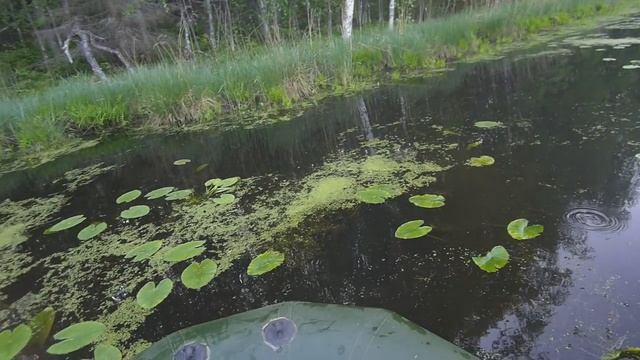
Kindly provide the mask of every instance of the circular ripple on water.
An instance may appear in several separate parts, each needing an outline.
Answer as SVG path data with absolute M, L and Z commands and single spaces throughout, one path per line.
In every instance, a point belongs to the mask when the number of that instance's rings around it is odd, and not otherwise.
M 623 224 L 615 217 L 611 217 L 598 210 L 591 208 L 577 208 L 569 211 L 566 215 L 566 217 L 570 224 L 587 230 L 596 231 L 608 231 L 613 232 L 621 230 L 623 228 Z

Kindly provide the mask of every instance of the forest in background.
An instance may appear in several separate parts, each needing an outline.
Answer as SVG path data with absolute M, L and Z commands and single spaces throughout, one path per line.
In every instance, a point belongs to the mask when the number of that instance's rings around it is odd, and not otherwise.
M 382 75 L 395 79 L 408 72 L 441 69 L 454 60 L 485 54 L 535 33 L 586 19 L 628 11 L 638 6 L 631 0 L 204 0 L 5 0 L 5 5 L 0 8 L 1 27 L 0 32 L 0 153 L 5 157 L 20 151 L 35 152 L 60 146 L 74 139 L 99 136 L 106 130 L 137 127 L 180 126 L 197 122 L 210 122 L 231 114 L 263 114 L 289 108 L 305 100 L 365 87 Z

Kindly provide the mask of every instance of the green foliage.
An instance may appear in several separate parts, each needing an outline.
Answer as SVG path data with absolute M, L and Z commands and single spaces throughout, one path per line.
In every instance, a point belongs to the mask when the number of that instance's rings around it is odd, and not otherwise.
M 500 122 L 492 121 L 479 121 L 474 124 L 474 126 L 482 129 L 486 129 L 499 128 L 504 127 L 504 124 Z
M 177 166 L 182 166 L 187 164 L 191 162 L 191 160 L 189 159 L 179 159 L 174 161 L 173 164 Z
M 69 229 L 81 223 L 87 219 L 84 215 L 76 215 L 69 218 L 63 220 L 57 223 L 43 232 L 45 235 L 54 233 Z
M 128 209 L 122 211 L 120 215 L 123 219 L 134 219 L 142 217 L 147 215 L 150 211 L 150 207 L 145 205 L 136 205 L 138 206 L 133 206 Z
M 163 187 L 158 189 L 157 189 L 150 192 L 145 195 L 145 199 L 151 200 L 158 199 L 166 196 L 170 193 L 176 188 L 172 187 Z
M 474 167 L 481 167 L 490 166 L 494 164 L 495 163 L 495 159 L 491 156 L 483 155 L 484 156 L 476 157 L 471 157 L 466 163 L 466 165 Z
M 375 185 L 367 188 L 356 193 L 356 197 L 359 201 L 371 204 L 380 204 L 384 203 L 387 199 L 392 197 L 397 194 L 397 190 L 390 186 L 386 185 Z
M 137 261 L 136 262 L 148 259 L 156 253 L 162 246 L 162 240 L 156 240 L 138 246 L 129 251 L 124 258 L 133 258 L 133 261 Z
M 136 300 L 139 305 L 143 308 L 147 310 L 154 308 L 167 298 L 171 292 L 173 288 L 173 284 L 172 280 L 168 279 L 164 279 L 159 282 L 157 286 L 153 281 L 146 283 L 138 292 L 136 296 Z
M 428 194 L 418 195 L 410 197 L 409 200 L 411 203 L 419 207 L 428 208 L 437 208 L 445 206 L 445 200 L 444 196 L 440 195 Z
M 401 239 L 414 239 L 419 238 L 425 236 L 431 232 L 433 228 L 429 226 L 423 226 L 425 221 L 421 220 L 414 220 L 405 223 L 401 225 L 396 229 L 395 233 L 395 237 Z
M 190 259 L 203 253 L 205 249 L 203 246 L 205 242 L 203 241 L 192 241 L 182 244 L 178 245 L 172 248 L 170 248 L 165 252 L 163 256 L 163 260 L 170 262 L 178 262 Z
M 46 343 L 48 339 L 54 323 L 56 313 L 54 309 L 49 306 L 41 311 L 30 321 L 29 326 L 33 332 L 29 345 L 35 347 L 39 348 L 43 347 Z
M 133 190 L 119 196 L 116 200 L 116 204 L 119 204 L 128 203 L 136 199 L 141 196 L 142 192 L 139 190 Z
M 59 355 L 66 354 L 76 351 L 94 342 L 100 338 L 106 330 L 106 327 L 102 323 L 94 321 L 87 321 L 72 325 L 60 331 L 54 335 L 54 339 L 60 341 L 46 349 L 49 354 Z
M 122 354 L 119 349 L 112 345 L 106 344 L 98 344 L 94 350 L 94 360 L 122 360 Z
M 165 197 L 166 200 L 171 201 L 179 200 L 183 200 L 187 199 L 192 196 L 193 192 L 194 191 L 190 189 L 186 189 L 184 190 L 177 190 L 170 193 Z
M 541 225 L 534 225 L 528 226 L 528 219 L 517 219 L 510 222 L 507 227 L 507 231 L 512 238 L 516 240 L 525 240 L 535 238 L 541 235 L 545 228 Z
M 32 335 L 32 329 L 26 325 L 22 324 L 12 330 L 8 329 L 0 332 L 0 359 L 6 359 L 10 360 L 20 353 L 27 345 Z
M 181 275 L 181 280 L 185 287 L 192 289 L 199 289 L 208 284 L 215 276 L 217 272 L 217 264 L 212 260 L 206 259 L 199 263 L 195 262 L 186 267 Z
M 504 267 L 508 263 L 509 259 L 509 254 L 505 248 L 501 246 L 496 246 L 484 256 L 472 257 L 473 262 L 481 269 L 486 272 L 493 273 Z
M 227 205 L 231 204 L 235 201 L 236 197 L 232 194 L 223 194 L 218 197 L 213 199 L 213 200 L 216 204 L 223 205 Z
M 257 256 L 252 260 L 248 266 L 247 270 L 247 274 L 251 276 L 257 276 L 262 275 L 275 269 L 283 263 L 285 259 L 285 255 L 277 251 L 269 250 Z
M 640 359 L 640 347 L 629 347 L 612 351 L 602 356 L 600 360 L 612 360 L 635 359 Z
M 82 241 L 90 239 L 98 235 L 107 229 L 107 225 L 104 221 L 99 223 L 95 223 L 89 225 L 83 229 L 78 233 L 77 238 Z

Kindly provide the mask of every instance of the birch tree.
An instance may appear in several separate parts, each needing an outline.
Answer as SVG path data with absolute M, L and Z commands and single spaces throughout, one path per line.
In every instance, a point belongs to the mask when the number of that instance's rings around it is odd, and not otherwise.
M 389 18 L 388 25 L 390 30 L 392 30 L 394 29 L 395 11 L 395 0 L 390 0 L 389 5 Z
M 352 29 L 354 9 L 354 0 L 345 0 L 343 5 L 342 22 L 342 37 L 346 40 L 350 40 L 352 36 Z

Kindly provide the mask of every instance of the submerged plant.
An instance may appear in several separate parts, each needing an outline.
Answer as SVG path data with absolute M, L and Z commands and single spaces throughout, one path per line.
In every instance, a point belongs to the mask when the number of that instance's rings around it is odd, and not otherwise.
M 195 262 L 184 269 L 181 275 L 181 280 L 185 287 L 192 289 L 199 289 L 206 285 L 216 276 L 218 266 L 212 259 L 206 259 L 199 263 Z
M 482 155 L 484 156 L 476 157 L 471 157 L 465 164 L 469 166 L 475 167 L 479 167 L 490 166 L 494 164 L 496 160 L 492 157 L 487 155 Z
M 128 252 L 125 256 L 125 258 L 133 258 L 133 261 L 137 261 L 136 262 L 148 259 L 156 253 L 162 246 L 162 240 L 156 240 L 141 245 L 134 248 Z
M 122 354 L 119 349 L 112 345 L 108 344 L 100 343 L 102 344 L 97 345 L 94 351 L 94 360 L 122 360 Z
M 428 208 L 437 208 L 445 206 L 445 200 L 444 196 L 440 195 L 428 194 L 418 195 L 410 197 L 409 200 L 411 203 L 419 207 Z
M 143 308 L 147 310 L 154 308 L 167 298 L 171 292 L 173 288 L 173 281 L 169 279 L 164 279 L 159 282 L 157 286 L 153 281 L 146 283 L 138 292 L 136 296 L 136 300 L 139 305 Z
M 138 206 L 133 206 L 128 209 L 121 212 L 120 216 L 125 219 L 133 219 L 142 217 L 147 215 L 150 211 L 150 207 L 145 205 L 136 205 Z
M 526 240 L 534 238 L 540 236 L 544 230 L 544 225 L 532 225 L 528 226 L 529 222 L 527 219 L 521 218 L 523 219 L 517 219 L 510 222 L 507 227 L 508 232 L 511 237 L 516 240 Z
M 247 270 L 247 274 L 251 276 L 258 276 L 264 274 L 273 270 L 278 267 L 284 262 L 285 258 L 284 254 L 278 251 L 268 250 L 259 255 L 252 260 L 248 266 Z
M 168 249 L 163 255 L 162 259 L 169 262 L 178 262 L 190 259 L 203 253 L 205 249 L 203 246 L 206 241 L 193 241 L 184 243 Z
M 78 350 L 94 342 L 100 338 L 106 330 L 106 326 L 100 322 L 92 321 L 87 321 L 72 325 L 60 331 L 52 337 L 56 340 L 61 340 L 61 341 L 51 346 L 46 351 L 51 354 L 58 355 L 67 354 Z
M 144 196 L 146 199 L 151 200 L 158 199 L 166 196 L 172 192 L 175 188 L 173 187 L 163 187 L 152 191 L 148 193 Z
M 401 225 L 396 229 L 395 233 L 395 237 L 401 239 L 414 239 L 419 238 L 425 236 L 431 232 L 433 228 L 430 226 L 423 226 L 425 221 L 421 220 L 414 220 L 405 223 Z
M 77 236 L 78 239 L 82 241 L 90 239 L 98 235 L 104 231 L 106 230 L 108 225 L 104 222 L 100 222 L 98 223 L 90 224 L 79 232 Z
M 81 223 L 87 219 L 84 215 L 76 215 L 61 221 L 44 231 L 44 235 L 58 232 L 69 229 Z
M 133 190 L 120 195 L 116 200 L 116 204 L 119 204 L 128 203 L 140 197 L 142 193 L 140 190 Z
M 32 335 L 32 330 L 28 325 L 21 324 L 12 330 L 8 329 L 0 332 L 0 359 L 12 359 L 20 353 L 27 345 Z
M 496 246 L 484 256 L 472 257 L 473 262 L 481 269 L 486 272 L 493 273 L 504 267 L 508 263 L 509 259 L 509 254 L 506 249 L 502 246 Z

